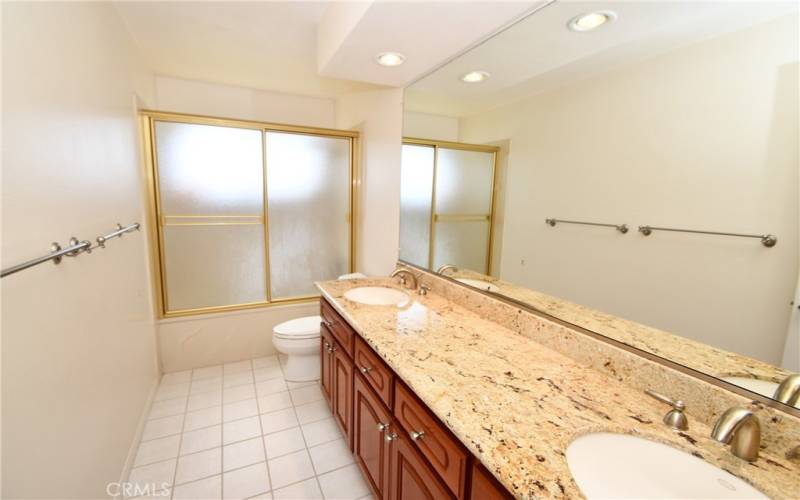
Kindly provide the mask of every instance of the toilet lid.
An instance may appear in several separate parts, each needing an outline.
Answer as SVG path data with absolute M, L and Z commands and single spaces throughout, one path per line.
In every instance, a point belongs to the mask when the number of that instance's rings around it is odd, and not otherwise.
M 310 316 L 293 319 L 279 324 L 274 327 L 273 332 L 274 336 L 283 338 L 300 339 L 314 338 L 320 336 L 320 330 L 321 316 Z

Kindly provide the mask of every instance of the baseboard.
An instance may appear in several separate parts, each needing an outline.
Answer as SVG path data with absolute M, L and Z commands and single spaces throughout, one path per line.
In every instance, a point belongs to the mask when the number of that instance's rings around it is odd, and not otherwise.
M 149 414 L 157 391 L 159 386 L 160 378 L 160 374 L 154 382 L 152 386 L 144 408 L 142 412 L 127 455 L 119 480 L 119 484 L 123 484 L 128 479 L 130 472 L 133 467 L 134 462 L 147 420 Z M 122 500 L 123 496 L 121 492 L 112 498 L 115 500 Z

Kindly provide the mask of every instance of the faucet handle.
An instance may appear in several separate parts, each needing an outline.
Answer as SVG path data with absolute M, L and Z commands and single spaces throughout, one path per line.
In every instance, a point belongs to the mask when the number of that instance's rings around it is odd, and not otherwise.
M 675 400 L 658 392 L 648 389 L 645 393 L 658 400 L 671 406 L 673 408 L 664 417 L 663 422 L 668 426 L 675 429 L 684 430 L 688 429 L 688 420 L 685 414 L 683 413 L 686 407 L 684 402 L 681 400 Z
M 425 296 L 431 289 L 430 285 L 421 282 L 418 288 L 418 294 L 422 296 Z

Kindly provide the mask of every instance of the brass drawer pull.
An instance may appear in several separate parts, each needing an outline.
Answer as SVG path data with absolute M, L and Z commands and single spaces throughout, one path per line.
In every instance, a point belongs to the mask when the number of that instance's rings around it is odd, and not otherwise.
M 423 431 L 419 432 L 415 431 L 412 431 L 409 433 L 411 438 L 413 441 L 417 441 L 421 439 L 425 436 L 425 432 Z
M 395 440 L 398 439 L 398 435 L 394 433 L 390 434 L 387 434 L 385 437 L 385 441 L 390 443 Z
M 323 320 L 324 325 L 329 328 L 332 328 L 336 323 L 335 321 L 325 320 Z
M 366 374 L 370 372 L 373 369 L 370 367 L 362 366 L 361 368 L 360 366 L 360 371 L 362 374 Z
M 390 424 L 380 423 L 380 421 L 377 425 L 377 427 L 380 432 L 385 432 L 390 426 Z

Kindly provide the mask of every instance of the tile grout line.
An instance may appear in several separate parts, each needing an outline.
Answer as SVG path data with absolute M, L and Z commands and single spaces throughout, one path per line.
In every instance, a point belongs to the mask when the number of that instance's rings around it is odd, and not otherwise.
M 188 409 L 189 394 L 193 383 L 190 375 L 190 380 L 189 385 L 187 389 L 187 395 L 186 402 L 181 423 L 181 432 L 178 439 L 178 455 L 175 459 L 175 467 L 171 484 L 170 489 L 170 500 L 174 497 L 175 488 L 175 484 L 177 476 L 178 469 L 178 465 L 180 458 L 180 451 L 182 446 L 183 434 L 183 430 L 185 426 Z
M 274 487 L 269 466 L 269 459 L 266 451 L 265 438 L 263 427 L 261 420 L 260 405 L 258 402 L 258 397 L 256 397 L 256 405 L 258 413 L 257 418 L 259 428 L 260 432 L 259 438 L 261 443 L 262 450 L 264 454 L 265 463 L 265 467 L 267 475 L 268 483 L 268 488 L 266 492 L 261 492 L 263 493 L 270 492 L 274 491 Z M 270 496 L 274 498 L 274 494 Z M 252 359 L 251 361 L 251 368 L 252 366 Z M 262 493 L 257 494 L 258 495 Z

